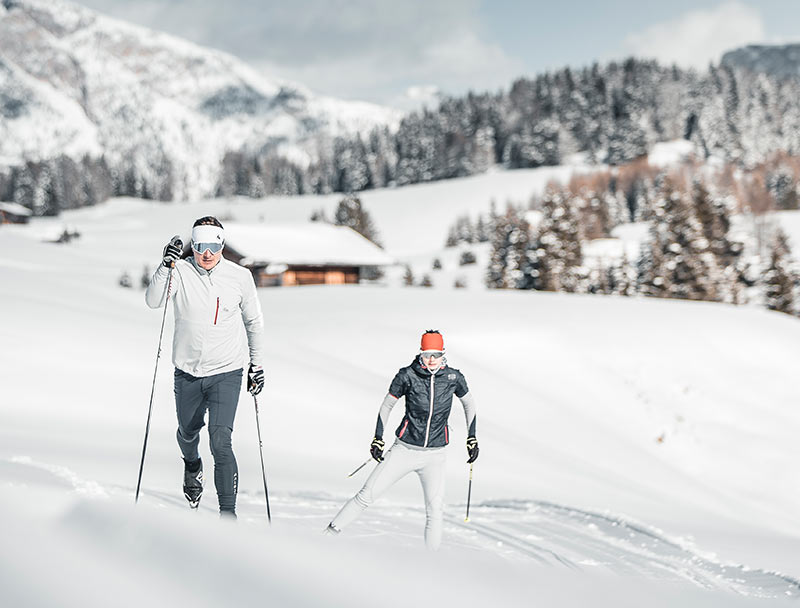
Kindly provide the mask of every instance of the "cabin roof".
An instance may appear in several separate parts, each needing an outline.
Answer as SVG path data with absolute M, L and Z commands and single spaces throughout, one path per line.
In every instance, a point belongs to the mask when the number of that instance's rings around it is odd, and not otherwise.
M 225 242 L 244 258 L 239 262 L 243 265 L 274 264 L 324 266 L 336 265 L 351 266 L 379 266 L 393 264 L 395 260 L 370 241 L 349 227 L 333 225 L 321 222 L 312 222 L 292 224 L 248 224 L 225 222 Z
M 0 211 L 3 211 L 13 215 L 20 216 L 28 217 L 32 216 L 32 211 L 26 207 L 17 203 L 11 202 L 0 202 Z

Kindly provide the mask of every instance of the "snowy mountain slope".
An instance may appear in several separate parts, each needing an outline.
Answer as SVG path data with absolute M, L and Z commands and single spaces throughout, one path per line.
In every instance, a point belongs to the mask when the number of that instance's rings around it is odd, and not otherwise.
M 112 170 L 133 165 L 135 175 L 143 179 L 167 179 L 174 198 L 196 198 L 213 194 L 224 152 L 272 150 L 300 162 L 309 162 L 321 141 L 338 134 L 394 124 L 399 116 L 395 111 L 361 102 L 352 103 L 313 95 L 299 86 L 267 79 L 229 55 L 195 45 L 174 37 L 111 19 L 64 0 L 4 0 L 0 14 L 0 107 L 0 128 L 6 135 L 0 141 L 0 157 L 7 166 L 64 154 L 73 158 L 103 155 Z
M 429 271 L 433 258 L 439 256 L 446 264 L 445 273 L 431 273 L 436 286 L 451 287 L 455 278 L 465 273 L 469 288 L 481 286 L 485 265 L 479 262 L 471 268 L 456 268 L 459 254 L 444 248 L 448 232 L 455 219 L 461 215 L 468 215 L 474 219 L 489 212 L 491 202 L 495 201 L 498 212 L 509 202 L 524 206 L 533 194 L 540 194 L 551 180 L 566 182 L 572 174 L 596 171 L 596 167 L 577 164 L 534 169 L 500 170 L 474 176 L 397 188 L 376 189 L 358 193 L 359 199 L 372 218 L 387 253 L 404 264 L 409 263 L 417 276 Z M 157 232 L 139 235 L 146 240 L 128 248 L 126 240 L 117 239 L 119 231 L 137 230 L 146 225 L 150 215 L 158 214 L 163 224 L 175 226 L 186 240 L 189 235 L 188 217 L 194 213 L 218 215 L 224 223 L 232 221 L 251 224 L 306 222 L 315 211 L 321 210 L 331 219 L 344 195 L 336 193 L 327 195 L 271 196 L 263 199 L 225 198 L 208 199 L 190 207 L 189 216 L 185 205 L 168 205 L 128 198 L 117 199 L 97 208 L 78 209 L 57 218 L 39 218 L 31 225 L 20 230 L 13 226 L 3 226 L 6 232 L 18 232 L 39 239 L 56 239 L 66 225 L 81 231 L 84 221 L 92 222 L 98 228 L 91 238 L 101 240 L 120 254 L 101 263 L 112 277 L 117 277 L 123 269 L 136 275 L 145 264 L 152 264 L 150 252 L 163 246 L 163 236 Z M 399 284 L 400 278 L 393 268 L 390 273 Z M 447 279 L 437 280 L 438 274 L 446 275 Z
M 74 556 L 54 587 L 79 598 L 73 575 L 95 566 L 112 582 L 137 574 L 168 595 L 178 593 L 183 566 L 151 560 L 154 552 L 181 557 L 189 545 L 197 564 L 219 549 L 242 576 L 236 590 L 249 600 L 286 588 L 298 604 L 340 605 L 346 589 L 358 606 L 366 584 L 373 600 L 402 580 L 421 578 L 420 564 L 444 578 L 428 590 L 468 604 L 501 592 L 509 605 L 528 605 L 532 593 L 569 607 L 618 593 L 633 605 L 644 596 L 664 605 L 739 605 L 747 597 L 794 595 L 800 570 L 800 530 L 795 517 L 800 501 L 794 464 L 800 459 L 798 389 L 793 383 L 800 326 L 788 315 L 711 304 L 548 294 L 365 287 L 261 290 L 266 320 L 268 382 L 260 402 L 275 526 L 267 536 L 252 399 L 243 393 L 234 438 L 241 475 L 241 522 L 235 533 L 217 523 L 211 486 L 198 514 L 188 513 L 179 492 L 181 466 L 175 449 L 168 318 L 140 505 L 131 510 L 161 315 L 144 307 L 142 292 L 117 287 L 119 270 L 157 262 L 164 238 L 187 231 L 192 219 L 209 212 L 226 212 L 238 219 L 290 218 L 334 199 L 307 200 L 291 211 L 279 201 L 212 201 L 195 205 L 165 205 L 123 199 L 65 214 L 63 220 L 79 228 L 83 236 L 66 247 L 41 241 L 61 220 L 46 220 L 0 232 L 0 301 L 5 322 L 0 328 L 0 365 L 5 379 L 0 411 L 0 493 L 4 520 L 21 522 L 0 556 L 12 593 L 48 593 L 29 589 L 38 554 Z M 366 458 L 379 402 L 394 371 L 412 358 L 420 330 L 436 326 L 445 332 L 451 364 L 465 372 L 479 403 L 478 433 L 483 451 L 475 469 L 471 523 L 462 522 L 467 480 L 462 417 L 455 403 L 447 472 L 447 520 L 442 558 L 420 556 L 422 519 L 418 481 L 406 478 L 339 539 L 318 538 L 317 533 L 366 476 L 345 477 Z M 405 206 L 387 203 L 382 212 L 398 222 L 383 233 L 394 249 L 423 254 L 430 239 L 409 229 L 444 192 L 416 188 Z M 323 600 L 306 597 L 315 590 L 296 582 L 298 576 L 322 582 L 348 581 Z M 197 599 L 211 603 L 225 590 L 212 580 Z M 199 529 L 205 541 L 186 543 Z

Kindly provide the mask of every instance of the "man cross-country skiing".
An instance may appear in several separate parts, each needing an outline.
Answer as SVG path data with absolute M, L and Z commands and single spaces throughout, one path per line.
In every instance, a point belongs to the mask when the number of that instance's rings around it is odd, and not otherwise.
M 265 386 L 262 364 L 262 341 L 263 319 L 254 281 L 249 270 L 221 257 L 225 239 L 223 226 L 216 218 L 208 216 L 196 220 L 192 230 L 191 244 L 193 257 L 181 260 L 182 244 L 176 236 L 164 248 L 162 262 L 155 272 L 146 292 L 146 304 L 152 308 L 164 307 L 167 296 L 167 285 L 171 274 L 171 298 L 174 303 L 175 323 L 173 341 L 174 386 L 178 424 L 177 440 L 185 462 L 183 488 L 185 496 L 194 509 L 198 506 L 203 490 L 203 466 L 198 450 L 200 432 L 207 411 L 210 447 L 214 460 L 214 478 L 221 516 L 236 517 L 236 500 L 238 485 L 238 470 L 231 439 L 241 387 L 244 363 L 249 362 L 247 388 L 255 396 Z
M 476 436 L 476 410 L 475 401 L 468 388 L 465 377 L 459 370 L 448 367 L 444 354 L 443 336 L 437 331 L 429 330 L 422 336 L 421 351 L 408 366 L 400 369 L 394 378 L 380 408 L 374 437 L 369 452 L 378 463 L 360 491 L 345 504 L 326 529 L 327 533 L 338 533 L 355 519 L 387 489 L 408 473 L 416 472 L 422 484 L 426 509 L 425 544 L 430 549 L 437 550 L 441 543 L 443 514 L 445 459 L 444 447 L 449 443 L 448 422 L 454 393 L 461 401 L 466 415 L 468 463 L 475 462 L 479 452 Z M 395 403 L 405 396 L 405 414 L 396 432 L 397 440 L 384 455 L 383 432 Z

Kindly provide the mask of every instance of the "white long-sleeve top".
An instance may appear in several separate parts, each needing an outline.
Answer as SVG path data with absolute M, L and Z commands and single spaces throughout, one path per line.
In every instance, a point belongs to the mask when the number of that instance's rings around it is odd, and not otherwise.
M 173 269 L 170 300 L 173 304 L 175 321 L 172 360 L 175 367 L 196 377 L 204 377 L 243 368 L 248 362 L 262 366 L 263 337 L 263 317 L 254 281 L 249 270 L 222 258 L 212 270 L 206 271 L 190 259 L 177 261 Z M 165 303 L 169 269 L 159 264 L 146 291 L 145 297 L 147 305 L 152 308 L 161 308 Z

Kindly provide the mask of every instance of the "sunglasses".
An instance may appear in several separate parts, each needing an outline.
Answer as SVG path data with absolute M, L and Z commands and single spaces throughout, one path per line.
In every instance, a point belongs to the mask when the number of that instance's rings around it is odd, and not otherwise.
M 215 254 L 221 251 L 223 247 L 222 243 L 215 242 L 203 243 L 196 243 L 192 242 L 192 249 L 199 254 L 203 253 L 207 250 L 211 252 L 211 254 Z
M 445 354 L 441 351 L 423 351 L 421 354 L 423 358 L 440 358 Z

